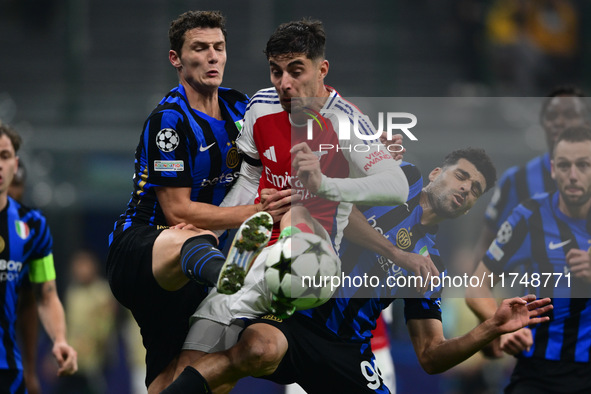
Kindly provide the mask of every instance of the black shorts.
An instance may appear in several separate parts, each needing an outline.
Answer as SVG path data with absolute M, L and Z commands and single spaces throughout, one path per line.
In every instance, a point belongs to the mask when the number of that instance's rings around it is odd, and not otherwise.
M 131 311 L 140 328 L 144 346 L 147 350 L 146 359 L 147 373 L 145 378 L 147 387 L 158 375 L 180 352 L 189 328 L 189 319 L 208 292 L 206 288 L 191 281 L 178 291 L 168 291 L 161 288 L 155 280 L 152 270 L 152 251 L 154 242 L 162 230 L 146 225 L 144 226 L 133 226 L 118 235 L 111 244 L 107 260 L 107 275 L 111 289 L 116 299 Z
M 591 363 L 581 363 L 549 360 L 531 357 L 533 358 L 519 358 L 511 377 L 510 384 L 505 388 L 505 393 L 512 394 L 524 394 L 563 393 L 591 393 Z
M 389 389 L 385 386 L 375 364 L 375 359 L 369 343 L 360 343 L 346 342 L 327 330 L 312 324 L 310 318 L 297 313 L 285 320 L 269 315 L 250 321 L 249 324 L 260 323 L 270 324 L 282 331 L 288 341 L 288 350 L 276 371 L 272 375 L 261 377 L 280 384 L 287 384 L 297 382 L 308 393 L 390 393 Z
M 26 391 L 24 378 L 22 370 L 14 369 L 0 369 L 0 393 L 13 394 L 24 394 L 28 391 Z

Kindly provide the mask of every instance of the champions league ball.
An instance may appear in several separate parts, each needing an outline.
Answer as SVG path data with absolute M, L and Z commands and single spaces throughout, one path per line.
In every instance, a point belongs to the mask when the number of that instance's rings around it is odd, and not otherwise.
M 340 261 L 327 241 L 317 235 L 309 233 L 297 233 L 292 236 L 283 238 L 269 248 L 265 263 L 265 279 L 268 287 L 277 300 L 284 304 L 294 306 L 296 310 L 300 310 L 312 308 L 322 305 L 330 298 L 336 289 L 331 289 L 331 277 L 341 275 Z

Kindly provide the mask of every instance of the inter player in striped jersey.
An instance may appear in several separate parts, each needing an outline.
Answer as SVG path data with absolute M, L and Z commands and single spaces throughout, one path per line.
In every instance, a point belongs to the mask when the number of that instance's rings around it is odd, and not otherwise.
M 17 345 L 15 328 L 19 288 L 27 275 L 33 285 L 38 304 L 38 311 L 42 325 L 53 342 L 52 352 L 58 363 L 58 376 L 69 375 L 77 371 L 77 352 L 66 342 L 66 325 L 63 307 L 57 295 L 52 249 L 52 238 L 46 220 L 39 211 L 28 208 L 8 196 L 8 189 L 18 168 L 18 160 L 17 153 L 21 143 L 20 135 L 6 125 L 0 124 L 0 293 L 3 299 L 2 306 L 2 317 L 0 321 L 0 330 L 3 334 L 0 346 L 0 393 L 26 393 L 20 351 Z
M 556 140 L 563 131 L 570 127 L 580 126 L 588 123 L 588 108 L 584 100 L 584 94 L 580 89 L 570 86 L 559 86 L 552 90 L 544 101 L 540 114 L 540 123 L 545 133 L 545 137 L 548 148 L 548 152 L 531 160 L 523 166 L 515 166 L 508 169 L 501 177 L 486 211 L 485 218 L 486 225 L 483 230 L 479 243 L 479 259 L 494 239 L 497 231 L 518 204 L 539 193 L 552 192 L 556 191 L 556 186 L 550 175 L 550 156 Z
M 558 392 L 589 393 L 591 389 L 591 260 L 589 254 L 591 239 L 589 216 L 591 205 L 591 131 L 587 127 L 569 128 L 560 135 L 554 145 L 551 164 L 551 173 L 558 190 L 553 193 L 543 193 L 517 206 L 501 227 L 495 239 L 473 275 L 494 275 L 495 282 L 506 289 L 512 287 L 512 282 L 502 279 L 502 273 L 513 273 L 519 277 L 514 283 L 523 283 L 543 296 L 552 296 L 554 309 L 550 314 L 550 321 L 530 328 L 534 341 L 514 341 L 506 345 L 505 351 L 517 356 L 517 363 L 506 393 L 543 393 Z M 485 319 L 495 312 L 496 304 L 489 287 L 467 288 L 468 304 L 480 319 Z
M 24 281 L 20 291 L 17 320 L 17 337 L 20 336 L 21 343 L 23 347 L 22 354 L 25 382 L 27 390 L 29 394 L 37 394 L 41 392 L 41 388 L 36 369 L 38 331 L 39 321 L 35 299 L 34 290 L 28 278 L 24 278 Z M 18 168 L 8 190 L 8 195 L 21 204 L 24 197 L 27 175 L 26 169 L 21 158 L 19 160 Z
M 239 288 L 250 260 L 256 253 L 258 246 L 266 242 L 273 218 L 262 210 L 269 208 L 265 202 L 238 207 L 218 207 L 237 177 L 241 159 L 234 143 L 249 99 L 238 91 L 221 87 L 226 60 L 226 34 L 224 17 L 217 11 L 188 11 L 171 23 L 169 34 L 170 45 L 169 60 L 177 73 L 179 84 L 162 99 L 146 120 L 135 155 L 134 189 L 126 210 L 119 218 L 109 238 L 110 249 L 107 261 L 108 278 L 114 295 L 120 303 L 131 310 L 140 327 L 147 354 L 146 359 L 147 369 L 146 384 L 150 392 L 159 392 L 171 379 L 175 369 L 176 359 L 188 329 L 189 317 L 206 294 L 208 287 L 217 286 L 224 292 L 232 292 Z M 209 230 L 235 228 L 250 217 L 244 226 L 240 229 L 230 250 L 228 261 L 216 247 L 218 238 Z M 290 201 L 289 190 L 271 195 L 267 203 L 283 195 Z M 281 215 L 280 209 L 271 211 L 278 219 Z M 243 243 L 243 237 L 259 237 Z
M 381 311 L 396 298 L 404 298 L 408 330 L 420 363 L 428 373 L 440 373 L 464 360 L 477 351 L 485 344 L 499 335 L 522 327 L 529 321 L 538 322 L 537 316 L 546 309 L 535 310 L 550 300 L 527 304 L 532 298 L 506 300 L 501 312 L 463 337 L 447 340 L 443 335 L 439 295 L 441 290 L 429 291 L 421 297 L 414 288 L 387 286 L 387 277 L 408 276 L 409 272 L 362 246 L 354 245 L 345 240 L 342 250 L 343 265 L 347 275 L 361 277 L 365 275 L 381 278 L 378 285 L 363 287 L 341 287 L 330 301 L 319 307 L 297 313 L 291 318 L 281 322 L 263 318 L 258 320 L 279 328 L 286 336 L 289 346 L 283 361 L 269 378 L 278 382 L 296 381 L 309 393 L 319 393 L 333 390 L 337 392 L 390 392 L 382 380 L 370 344 L 371 332 Z M 430 183 L 424 187 L 419 171 L 411 164 L 403 162 L 402 167 L 411 187 L 407 204 L 396 206 L 363 208 L 363 216 L 351 217 L 352 225 L 355 220 L 367 221 L 389 239 L 390 256 L 395 248 L 397 264 L 412 254 L 429 255 L 441 273 L 445 270 L 435 243 L 437 224 L 446 219 L 452 219 L 468 212 L 478 199 L 495 181 L 495 171 L 488 157 L 480 149 L 457 150 L 447 156 L 442 167 L 434 169 L 429 175 Z M 356 238 L 356 243 L 365 244 L 368 234 L 354 230 L 349 239 Z
M 548 152 L 532 159 L 523 166 L 515 166 L 508 169 L 501 177 L 485 213 L 485 222 L 475 250 L 475 263 L 479 262 L 494 239 L 498 230 L 518 204 L 540 193 L 550 193 L 556 191 L 556 186 L 550 174 L 550 158 L 554 144 L 562 132 L 570 127 L 583 125 L 588 123 L 589 110 L 582 91 L 574 86 L 565 85 L 554 88 L 543 102 L 540 114 L 540 123 L 545 133 Z M 503 336 L 485 349 L 485 354 L 494 357 L 500 357 L 503 353 L 504 348 L 514 347 L 516 343 L 531 343 L 532 339 L 531 333 L 528 328 Z
M 210 354 L 198 360 L 193 366 L 206 377 L 213 389 L 224 388 L 234 380 L 247 375 L 260 376 L 283 384 L 297 382 L 309 393 L 344 392 L 388 392 L 376 370 L 369 340 L 379 313 L 396 297 L 404 297 L 410 294 L 396 288 L 379 285 L 371 289 L 357 289 L 357 295 L 342 287 L 334 298 L 317 308 L 299 312 L 285 320 L 269 315 L 252 321 L 236 345 L 227 351 Z M 409 203 L 397 206 L 369 208 L 365 213 L 368 219 L 396 241 L 398 232 L 407 231 L 410 243 L 397 246 L 406 249 L 393 252 L 396 247 L 390 243 L 386 255 L 395 254 L 397 263 L 416 253 L 428 254 L 443 269 L 434 240 L 438 222 L 466 213 L 486 189 L 494 184 L 494 168 L 482 151 L 467 150 L 455 152 L 448 156 L 443 167 L 433 170 L 429 176 L 431 183 L 422 190 L 422 178 L 415 167 L 405 162 L 402 167 L 410 186 Z M 548 320 L 537 316 L 551 309 L 548 299 L 536 301 L 534 296 L 505 300 L 495 315 L 463 337 L 447 340 L 443 336 L 438 293 L 429 293 L 423 298 L 417 298 L 416 292 L 414 298 L 405 299 L 409 331 L 421 364 L 430 373 L 439 373 L 464 360 L 500 334 L 518 329 L 528 324 Z M 344 245 L 344 266 L 351 259 L 349 275 L 377 275 L 383 284 L 388 275 L 406 275 L 409 273 L 391 264 L 380 264 L 384 260 L 376 253 L 350 245 Z M 266 342 L 249 343 L 252 327 L 272 326 L 278 329 L 267 331 Z M 165 393 L 182 393 L 185 387 L 177 380 Z M 374 233 L 356 233 L 359 242 L 368 242 Z M 350 220 L 366 222 L 366 217 L 356 215 Z M 194 370 L 188 369 L 183 372 L 185 379 L 189 373 L 196 374 Z
M 540 112 L 540 124 L 544 131 L 548 152 L 532 159 L 523 166 L 515 166 L 508 169 L 501 177 L 485 213 L 485 222 L 475 250 L 475 264 L 479 262 L 494 239 L 498 230 L 518 204 L 540 193 L 556 191 L 556 186 L 550 175 L 550 156 L 556 140 L 561 133 L 568 127 L 584 125 L 588 122 L 588 107 L 585 101 L 583 91 L 573 86 L 566 85 L 555 87 L 548 95 L 544 101 Z M 516 332 L 505 335 L 492 343 L 484 349 L 485 355 L 493 357 L 501 357 L 505 347 L 512 347 L 516 343 L 531 343 L 532 339 L 531 333 L 527 327 Z

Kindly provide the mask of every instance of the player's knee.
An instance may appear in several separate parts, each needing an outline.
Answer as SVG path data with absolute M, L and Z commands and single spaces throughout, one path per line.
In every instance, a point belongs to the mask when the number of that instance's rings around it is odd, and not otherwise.
M 289 212 L 292 220 L 296 220 L 298 222 L 305 222 L 311 220 L 312 216 L 307 208 L 301 205 L 294 205 L 290 208 Z
M 174 291 L 179 289 L 187 283 L 188 279 L 181 269 L 180 260 L 182 246 L 189 237 L 197 235 L 194 231 L 184 230 L 164 230 L 157 238 L 154 243 L 152 251 L 152 266 L 154 277 L 159 285 L 164 289 L 170 291 Z
M 284 214 L 280 221 L 280 228 L 282 229 L 291 226 L 291 209 Z
M 299 205 L 293 205 L 285 214 L 282 218 L 280 223 L 280 227 L 283 228 L 291 226 L 295 226 L 300 223 L 304 223 L 308 224 L 312 222 L 312 217 L 308 209 L 303 206 Z
M 245 356 L 242 363 L 243 368 L 247 369 L 249 375 L 256 376 L 263 376 L 274 372 L 281 361 L 287 349 L 287 342 L 278 329 L 276 334 L 267 335 L 268 333 L 264 335 L 258 332 L 253 335 L 248 335 L 240 341 L 242 345 L 240 350 L 241 354 Z
M 277 343 L 271 340 L 266 341 L 259 341 L 250 344 L 248 351 L 249 357 L 249 363 L 252 367 L 253 371 L 252 376 L 263 376 L 272 373 L 277 367 L 282 359 L 283 353 Z

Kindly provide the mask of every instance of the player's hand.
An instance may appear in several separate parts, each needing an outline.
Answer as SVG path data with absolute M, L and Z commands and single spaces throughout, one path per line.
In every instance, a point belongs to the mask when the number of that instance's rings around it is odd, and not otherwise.
M 169 227 L 169 229 L 187 230 L 198 231 L 205 231 L 191 224 L 188 224 L 183 222 Z
M 65 342 L 55 342 L 52 349 L 52 352 L 58 364 L 58 369 L 57 376 L 66 376 L 74 374 L 78 370 L 77 359 L 77 352 L 70 346 Z
M 392 139 L 389 141 L 387 137 L 388 133 L 384 131 L 380 137 L 380 142 L 385 145 L 392 157 L 396 160 L 402 160 L 405 152 L 406 154 L 406 149 L 402 145 L 403 136 L 400 134 L 396 134 L 392 135 Z
M 177 230 L 187 230 L 195 232 L 195 235 L 211 235 L 215 237 L 217 243 L 218 241 L 219 244 L 219 235 L 223 233 L 223 231 L 220 231 L 218 235 L 214 232 L 209 230 L 205 230 L 197 227 L 191 224 L 188 224 L 183 222 L 169 227 L 168 229 Z
M 497 327 L 499 334 L 509 333 L 530 325 L 545 322 L 549 320 L 549 316 L 540 316 L 553 309 L 550 298 L 546 298 L 537 300 L 535 295 L 527 295 L 523 297 L 517 297 L 503 300 L 492 318 L 493 324 Z
M 274 222 L 279 222 L 285 213 L 291 208 L 292 204 L 299 202 L 302 197 L 292 189 L 280 190 L 281 191 L 271 188 L 261 189 L 260 196 L 260 202 L 257 208 L 258 211 L 267 211 L 273 218 Z
M 575 278 L 578 278 L 590 283 L 591 283 L 591 260 L 590 253 L 579 249 L 570 249 L 566 255 L 566 262 L 571 272 Z
M 320 188 L 322 180 L 322 173 L 320 167 L 320 161 L 317 155 L 314 154 L 307 143 L 303 142 L 293 146 L 290 152 L 293 158 L 292 162 L 292 166 L 298 178 L 302 183 L 306 189 L 315 194 Z
M 400 267 L 421 277 L 423 281 L 417 281 L 417 292 L 424 294 L 430 289 L 431 281 L 433 277 L 439 276 L 439 272 L 432 260 L 429 256 L 424 256 L 416 253 L 406 252 L 396 248 L 396 254 L 392 256 L 391 260 L 392 260 Z M 420 286 L 421 283 L 424 286 Z
M 510 355 L 516 355 L 520 353 L 525 350 L 528 352 L 533 344 L 533 337 L 530 329 L 526 327 L 511 333 L 505 334 L 500 337 L 500 346 L 501 350 Z

